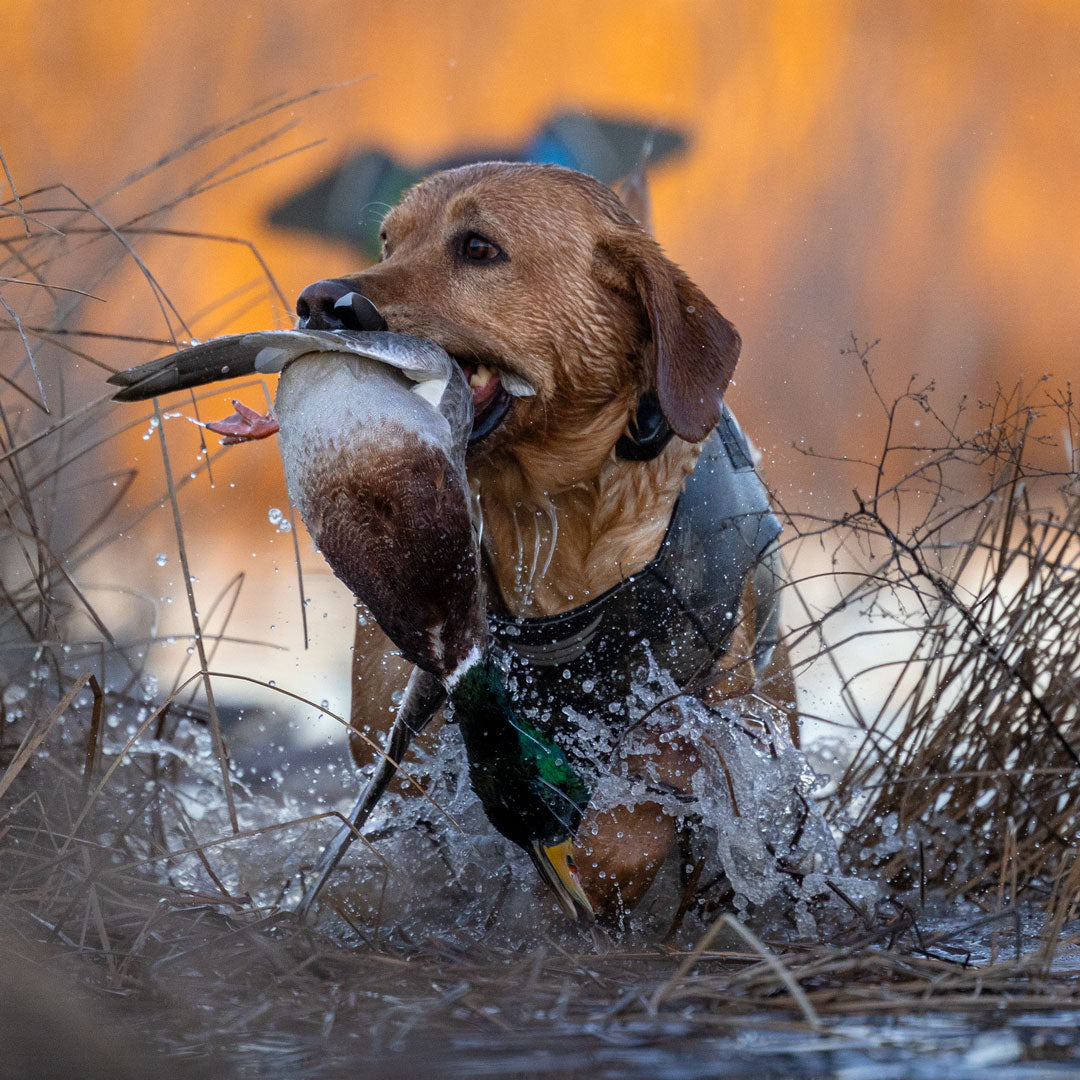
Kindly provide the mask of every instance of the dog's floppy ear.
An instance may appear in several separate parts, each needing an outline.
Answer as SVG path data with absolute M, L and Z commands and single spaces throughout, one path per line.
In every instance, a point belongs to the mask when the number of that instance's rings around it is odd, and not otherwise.
M 665 257 L 656 242 L 638 228 L 630 226 L 615 229 L 597 243 L 596 264 L 604 269 L 599 276 L 614 285 L 621 278 L 621 291 L 629 287 L 636 295 L 647 319 L 655 349 L 655 388 L 664 417 L 678 436 L 693 443 L 704 439 L 720 420 L 722 396 L 735 369 L 742 341 L 736 330 L 680 268 Z

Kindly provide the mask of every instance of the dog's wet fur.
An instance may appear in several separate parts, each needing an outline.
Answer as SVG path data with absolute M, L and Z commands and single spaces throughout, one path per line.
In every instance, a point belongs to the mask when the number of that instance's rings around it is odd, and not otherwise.
M 438 173 L 412 188 L 385 218 L 381 261 L 361 273 L 337 279 L 370 300 L 391 330 L 434 339 L 483 383 L 474 390 L 478 418 L 498 422 L 469 448 L 468 475 L 482 502 L 489 601 L 531 618 L 571 610 L 640 569 L 655 555 L 682 487 L 718 415 L 741 348 L 738 333 L 694 283 L 663 252 L 639 220 L 647 220 L 639 185 L 625 203 L 615 192 L 583 174 L 551 165 L 486 163 Z M 676 822 L 652 803 L 600 813 L 589 810 L 579 830 L 577 863 L 585 890 L 598 914 L 612 917 L 639 902 L 675 840 Z M 392 716 L 391 695 L 407 681 L 407 666 L 373 622 L 360 620 L 354 645 L 352 723 L 359 730 L 386 729 Z M 793 710 L 794 688 L 785 651 L 778 647 L 768 670 L 756 678 L 751 661 L 756 616 L 747 590 L 738 628 L 707 699 L 755 692 Z M 616 443 L 629 429 L 643 393 L 653 390 L 676 437 L 651 461 L 625 460 L 615 454 Z M 652 774 L 677 790 L 687 790 L 693 771 L 693 747 L 667 740 L 649 758 Z M 502 371 L 527 379 L 536 395 L 510 398 L 492 385 Z M 365 763 L 371 750 L 354 738 L 354 756 Z

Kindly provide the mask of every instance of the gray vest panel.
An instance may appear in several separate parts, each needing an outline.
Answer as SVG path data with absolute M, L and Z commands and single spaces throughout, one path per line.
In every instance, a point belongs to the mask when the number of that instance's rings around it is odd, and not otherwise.
M 556 729 L 564 725 L 563 706 L 585 713 L 607 712 L 615 728 L 625 718 L 631 680 L 646 669 L 649 654 L 683 691 L 700 692 L 715 680 L 716 663 L 728 648 L 746 581 L 753 574 L 759 630 L 754 657 L 758 670 L 766 664 L 777 639 L 780 562 L 776 542 L 782 527 L 769 505 L 767 493 L 752 465 L 748 445 L 732 414 L 725 408 L 721 421 L 707 441 L 675 507 L 667 533 L 654 559 L 641 570 L 580 607 L 556 615 L 521 619 L 494 611 L 488 615 L 494 645 L 505 655 L 516 702 L 537 721 Z

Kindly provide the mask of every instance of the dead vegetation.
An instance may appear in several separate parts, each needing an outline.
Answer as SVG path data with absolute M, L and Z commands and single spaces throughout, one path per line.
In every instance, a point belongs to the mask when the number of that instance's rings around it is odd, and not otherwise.
M 38 970 L 45 956 L 118 1004 L 116 1023 L 146 1032 L 178 1059 L 235 1061 L 240 1034 L 286 1054 L 297 1069 L 353 1052 L 358 1031 L 373 1072 L 408 1045 L 418 1069 L 450 1039 L 515 1049 L 558 1029 L 575 1048 L 610 1039 L 627 1047 L 661 1044 L 665 1016 L 702 1038 L 747 1029 L 822 1033 L 847 1018 L 937 1010 L 973 1015 L 1080 1009 L 1080 856 L 1080 420 L 1068 384 L 1005 392 L 947 418 L 937 411 L 931 386 L 891 396 L 873 375 L 871 350 L 855 342 L 851 355 L 875 387 L 886 433 L 875 457 L 834 463 L 856 481 L 850 511 L 827 519 L 791 514 L 791 640 L 808 663 L 834 667 L 846 724 L 860 733 L 827 798 L 849 870 L 883 882 L 887 894 L 873 911 L 839 894 L 848 918 L 827 944 L 768 940 L 726 914 L 696 940 L 633 951 L 572 936 L 510 949 L 475 940 L 404 940 L 384 926 L 348 942 L 304 930 L 278 904 L 318 847 L 317 813 L 266 820 L 247 814 L 248 791 L 231 774 L 213 689 L 244 672 L 213 672 L 242 580 L 200 610 L 193 593 L 180 492 L 211 477 L 224 451 L 207 447 L 189 472 L 170 463 L 162 411 L 136 417 L 107 407 L 104 374 L 134 361 L 117 343 L 162 347 L 223 330 L 237 313 L 262 303 L 282 319 L 289 306 L 253 248 L 257 280 L 185 322 L 140 252 L 148 237 L 190 240 L 164 225 L 168 209 L 274 158 L 290 124 L 251 136 L 291 102 L 276 102 L 192 141 L 152 175 L 211 150 L 219 160 L 160 204 L 119 215 L 64 186 L 15 193 L 11 176 L 0 209 L 0 492 L 4 505 L 0 539 L 0 953 Z M 148 677 L 154 626 L 140 632 L 118 613 L 142 603 L 138 584 L 101 595 L 88 572 L 163 505 L 171 509 L 190 613 L 192 650 L 169 688 Z M 135 318 L 123 309 L 106 330 L 88 309 L 118 271 L 136 268 L 167 330 L 160 335 L 113 332 Z M 229 861 L 246 846 L 274 842 L 282 859 L 281 892 L 268 900 L 237 886 Z M 199 776 L 224 799 L 226 826 L 219 832 L 193 812 L 183 786 L 208 738 L 218 777 Z M 160 464 L 116 468 L 118 441 L 149 423 Z M 59 1006 L 41 1031 L 73 1039 Z M 151 169 L 120 186 L 132 196 Z M 863 643 L 854 669 L 849 645 Z
M 999 389 L 992 399 L 945 419 L 935 408 L 931 388 L 909 390 L 890 403 L 873 387 L 886 421 L 883 448 L 874 460 L 857 463 L 867 487 L 853 489 L 854 508 L 835 521 L 811 522 L 802 534 L 831 544 L 834 563 L 858 567 L 853 585 L 796 634 L 819 635 L 827 654 L 836 644 L 825 634 L 831 615 L 856 604 L 868 615 L 867 632 L 903 639 L 897 655 L 844 678 L 846 702 L 862 738 L 831 799 L 850 863 L 872 869 L 894 889 L 941 892 L 947 899 L 964 898 L 996 911 L 1027 897 L 1056 912 L 1058 927 L 1075 913 L 1076 856 L 1080 822 L 1080 484 L 1077 471 L 1080 419 L 1069 385 L 1059 389 L 1047 380 L 1030 398 Z M 848 691 L 857 680 L 875 676 L 882 687 L 876 712 L 869 716 Z M 910 429 L 912 414 L 929 428 L 916 444 L 904 444 L 896 434 L 902 417 Z M 851 351 L 874 384 L 869 347 L 856 343 Z

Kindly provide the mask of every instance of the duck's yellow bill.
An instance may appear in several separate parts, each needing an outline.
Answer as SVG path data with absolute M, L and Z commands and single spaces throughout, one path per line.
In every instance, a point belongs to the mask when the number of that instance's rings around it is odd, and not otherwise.
M 545 847 L 540 840 L 532 843 L 531 856 L 539 872 L 553 891 L 560 905 L 570 917 L 582 922 L 590 923 L 595 920 L 595 914 L 581 884 L 572 853 L 572 842 L 568 840 L 561 843 Z

